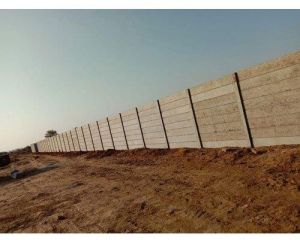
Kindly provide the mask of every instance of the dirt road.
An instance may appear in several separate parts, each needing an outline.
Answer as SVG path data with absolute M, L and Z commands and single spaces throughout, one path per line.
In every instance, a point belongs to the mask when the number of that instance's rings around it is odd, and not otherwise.
M 17 169 L 23 172 L 23 178 L 14 180 L 9 177 L 12 166 L 0 168 L 0 232 L 300 232 L 300 146 L 280 146 L 269 148 L 259 148 L 252 152 L 250 149 L 192 149 L 158 150 L 107 151 L 103 152 L 67 155 L 59 154 L 17 154 L 13 156 Z

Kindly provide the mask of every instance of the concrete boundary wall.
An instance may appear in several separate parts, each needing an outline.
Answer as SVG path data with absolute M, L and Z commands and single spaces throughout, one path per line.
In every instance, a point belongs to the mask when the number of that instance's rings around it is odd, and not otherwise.
M 50 138 L 45 139 L 31 145 L 32 152 L 58 152 L 89 151 L 113 149 L 121 150 L 141 148 L 175 148 L 184 147 L 189 148 L 237 146 L 242 147 L 251 147 L 284 144 L 300 144 L 300 51 L 227 75 L 214 81 L 209 81 L 160 99 L 101 120 L 90 123 Z
M 94 151 L 94 146 L 91 134 L 89 125 L 87 124 L 83 126 L 82 127 L 82 128 L 84 136 L 86 147 L 88 152 L 89 151 Z
M 87 151 L 87 147 L 85 138 L 88 137 L 84 135 L 83 127 L 82 126 L 75 129 L 76 130 L 79 143 L 79 144 L 81 151 Z
M 93 142 L 94 149 L 98 151 L 103 150 L 103 144 L 102 139 L 100 134 L 100 130 L 98 126 L 98 123 L 96 122 L 94 122 L 89 124 L 90 129 Z
M 99 132 L 101 135 L 101 137 L 103 145 L 104 150 L 111 149 L 115 149 L 114 144 L 112 140 L 112 137 L 109 122 L 107 117 L 106 119 L 96 122 L 97 123 L 99 128 Z
M 200 142 L 198 137 L 195 123 L 192 108 L 190 102 L 188 91 L 184 90 L 185 91 L 180 92 L 175 95 L 163 98 L 159 101 L 167 138 L 169 143 L 170 148 L 186 147 L 195 148 L 200 148 Z
M 137 107 L 140 120 L 142 132 L 143 132 L 144 139 L 146 148 L 167 148 L 168 146 L 167 139 L 165 134 L 160 112 L 158 104 L 156 101 L 138 108 Z
M 142 148 L 144 147 L 144 144 L 143 137 L 139 121 L 137 109 L 133 109 L 128 111 L 121 114 L 125 133 L 128 146 L 129 149 Z
M 119 114 L 112 117 L 109 117 L 108 120 L 110 126 L 110 130 L 112 137 L 114 145 L 114 148 L 117 150 L 123 150 L 127 149 L 127 142 L 124 131 L 123 126 L 122 120 L 120 115 Z
M 233 75 L 229 75 L 220 79 L 191 88 L 192 102 L 195 110 L 196 120 L 198 124 L 199 130 L 203 145 L 203 147 L 212 147 L 235 146 L 245 147 L 250 146 L 246 129 L 243 123 L 243 116 L 241 108 L 239 104 L 239 93 Z

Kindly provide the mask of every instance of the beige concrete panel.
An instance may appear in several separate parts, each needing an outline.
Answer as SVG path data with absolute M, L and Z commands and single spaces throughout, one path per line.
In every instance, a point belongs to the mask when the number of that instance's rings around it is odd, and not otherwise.
M 186 98 L 186 90 L 183 90 L 175 94 L 170 96 L 164 97 L 160 99 L 159 100 L 161 106 L 165 104 L 170 104 L 170 102 L 174 102 L 184 98 Z
M 170 142 L 170 147 L 171 149 L 178 148 L 199 148 L 199 143 L 197 142 L 180 142 L 176 143 Z
M 243 140 L 247 139 L 245 134 L 244 131 L 223 132 L 218 132 L 211 134 L 213 133 L 202 133 L 200 128 L 200 131 L 203 142 L 219 141 L 236 140 Z
M 209 91 L 202 93 L 196 94 L 192 96 L 192 102 L 195 103 L 206 100 L 215 98 L 221 96 L 225 96 L 223 95 L 229 94 L 233 92 L 234 92 L 234 86 L 233 84 L 229 84 L 219 88 L 213 89 Z
M 269 95 L 274 95 L 283 92 L 287 91 L 291 91 L 295 89 L 300 89 L 300 77 L 296 77 L 298 78 L 285 79 L 272 84 L 265 85 L 254 88 L 248 89 L 243 91 L 243 98 L 246 102 L 246 100 Z
M 193 99 L 193 96 L 198 94 L 200 93 L 204 93 L 213 89 L 217 89 L 226 85 L 232 84 L 233 83 L 233 79 L 231 74 L 229 75 L 227 75 L 215 80 L 208 81 L 199 85 L 195 86 L 191 88 L 190 89 L 192 97 Z
M 207 148 L 212 148 L 229 147 L 248 147 L 249 145 L 249 144 L 248 140 L 227 140 L 225 141 L 219 141 L 203 142 L 203 146 Z
M 239 112 L 239 108 L 237 104 L 238 103 L 229 103 L 231 104 L 220 106 L 218 106 L 214 108 L 208 109 L 202 110 L 204 109 L 198 110 L 196 105 L 195 107 L 195 111 L 196 117 L 202 119 L 200 118 L 205 118 L 209 116 L 216 116 L 225 115 L 237 112 Z
M 254 145 L 258 147 L 261 146 L 281 145 L 284 144 L 300 144 L 300 136 L 294 136 L 292 137 L 281 137 L 263 138 L 254 138 Z
M 292 53 L 279 57 L 275 59 L 271 60 L 265 62 L 246 69 L 242 70 L 238 72 L 240 80 L 242 81 L 246 79 L 261 75 L 287 67 L 293 65 L 299 64 L 300 62 L 300 50 L 296 52 Z
M 300 64 L 296 64 L 296 65 L 287 66 L 287 67 L 277 70 L 261 75 L 256 76 L 252 78 L 248 78 L 247 80 L 243 81 L 240 82 L 241 87 L 242 91 L 253 88 L 256 88 L 261 86 L 273 84 L 279 81 L 296 78 L 300 76 Z
M 236 103 L 237 99 L 236 100 L 236 96 L 233 92 L 230 94 L 228 94 L 217 97 L 210 99 L 205 100 L 195 103 L 192 104 L 197 105 L 197 110 L 207 109 L 212 108 L 219 106 L 227 105 L 232 103 Z

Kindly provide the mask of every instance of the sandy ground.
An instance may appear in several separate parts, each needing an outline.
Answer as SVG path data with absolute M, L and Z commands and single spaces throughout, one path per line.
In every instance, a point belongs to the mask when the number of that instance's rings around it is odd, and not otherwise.
M 60 154 L 16 154 L 12 156 L 19 171 L 23 171 L 23 178 L 15 180 L 9 177 L 12 165 L 0 168 L 0 232 L 300 232 L 300 146 L 280 146 L 269 148 L 259 148 L 253 152 L 249 149 L 205 149 L 148 150 L 116 151 L 110 150 L 103 152 L 66 155 Z

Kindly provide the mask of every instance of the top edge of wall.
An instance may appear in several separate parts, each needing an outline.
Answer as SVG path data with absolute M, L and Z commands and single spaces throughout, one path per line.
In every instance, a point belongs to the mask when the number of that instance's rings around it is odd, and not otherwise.
M 191 92 L 192 95 L 208 91 L 213 89 L 216 88 L 231 84 L 233 81 L 234 80 L 232 74 L 228 74 L 213 80 L 209 80 L 199 84 L 190 88 Z
M 264 62 L 259 64 L 254 65 L 238 71 L 239 79 L 242 81 L 256 76 L 265 74 L 282 68 L 300 63 L 300 50 L 293 52 L 284 55 Z
M 122 116 L 127 116 L 133 114 L 137 113 L 136 112 L 135 107 L 132 108 L 122 112 L 122 114 L 121 112 Z
M 289 65 L 300 63 L 300 50 L 294 52 L 286 54 L 262 63 L 256 64 L 247 68 L 237 71 L 239 75 L 239 80 L 244 80 L 251 77 L 259 75 L 285 67 Z M 212 89 L 224 86 L 233 83 L 234 79 L 232 75 L 234 73 L 230 73 L 216 79 L 206 81 L 190 88 L 192 95 L 199 93 L 208 91 Z M 186 89 L 180 90 L 170 95 L 164 96 L 158 99 L 161 102 L 167 102 L 172 100 L 175 96 L 184 94 L 186 93 Z M 139 109 L 146 109 L 156 104 L 156 100 L 153 100 L 137 107 Z M 121 112 L 124 115 L 132 113 L 136 107 L 131 108 Z M 109 119 L 116 117 L 116 114 L 109 116 Z

